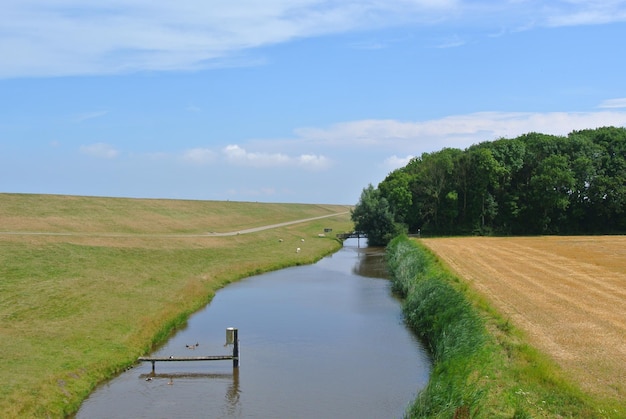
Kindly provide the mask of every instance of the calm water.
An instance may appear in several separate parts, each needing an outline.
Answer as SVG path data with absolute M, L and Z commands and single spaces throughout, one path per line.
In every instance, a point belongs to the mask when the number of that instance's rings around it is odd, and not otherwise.
M 152 356 L 191 356 L 232 354 L 232 348 L 224 347 L 226 327 L 238 327 L 240 346 L 240 367 L 233 370 L 232 361 L 187 362 L 156 362 L 156 377 L 146 382 L 151 373 L 150 362 L 141 364 L 99 387 L 83 404 L 76 417 L 82 418 L 401 418 L 407 406 L 427 383 L 430 370 L 428 355 L 419 342 L 403 324 L 400 303 L 392 297 L 383 264 L 381 250 L 356 248 L 356 240 L 347 240 L 343 249 L 313 265 L 290 268 L 253 277 L 221 289 L 207 307 L 190 318 L 186 329 L 180 331 Z M 194 351 L 185 346 L 200 343 Z

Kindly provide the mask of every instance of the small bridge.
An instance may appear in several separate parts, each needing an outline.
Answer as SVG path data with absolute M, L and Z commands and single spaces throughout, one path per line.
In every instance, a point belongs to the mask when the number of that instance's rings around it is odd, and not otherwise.
M 336 235 L 336 237 L 343 240 L 351 238 L 356 238 L 358 239 L 363 238 L 367 238 L 367 237 L 366 233 L 354 231 L 356 232 L 346 233 L 340 233 Z

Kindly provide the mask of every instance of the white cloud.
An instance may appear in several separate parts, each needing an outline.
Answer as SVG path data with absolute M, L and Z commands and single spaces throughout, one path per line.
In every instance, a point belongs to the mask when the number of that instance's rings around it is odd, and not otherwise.
M 292 157 L 282 153 L 250 152 L 238 145 L 229 145 L 223 149 L 223 154 L 228 162 L 239 165 L 260 168 L 271 168 L 283 166 L 298 166 L 312 170 L 321 169 L 328 167 L 330 163 L 329 159 L 324 156 L 311 154 L 303 154 L 296 157 Z
M 429 12 L 437 14 L 454 5 L 455 1 L 405 0 L 382 2 L 375 0 L 353 0 L 348 2 L 336 0 L 271 0 L 260 2 L 253 0 L 239 0 L 235 2 L 206 2 L 202 0 L 182 0 L 175 2 L 163 0 L 116 0 L 102 3 L 71 0 L 42 2 L 34 0 L 4 0 L 0 19 L 3 35 L 0 41 L 0 55 L 11 57 L 0 69 L 0 77 L 49 76 L 91 74 L 112 74 L 146 70 L 192 70 L 209 67 L 230 59 L 234 53 L 251 48 L 285 42 L 292 39 L 336 33 L 374 26 L 395 25 L 403 21 L 420 19 Z
M 570 131 L 607 126 L 626 126 L 626 112 L 611 111 L 599 112 L 561 112 L 543 113 L 483 112 L 451 116 L 433 120 L 416 122 L 408 122 L 392 120 L 364 120 L 339 123 L 327 128 L 300 128 L 295 133 L 304 141 L 328 147 L 359 147 L 363 149 L 380 149 L 408 153 L 437 150 L 444 146 L 462 148 L 483 141 L 490 141 L 501 137 L 512 138 L 530 132 L 537 132 L 556 135 L 567 135 Z
M 551 13 L 547 20 L 548 26 L 565 26 L 588 25 L 603 24 L 615 22 L 622 22 L 626 21 L 626 2 L 623 0 L 567 0 L 556 3 L 558 4 L 548 8 L 558 10 L 557 13 Z
M 598 107 L 601 108 L 626 108 L 626 98 L 617 98 L 615 99 L 609 99 L 602 102 Z
M 216 158 L 216 153 L 211 150 L 207 148 L 195 148 L 187 150 L 183 153 L 183 159 L 192 163 L 197 164 L 205 164 L 213 162 Z
M 0 78 L 105 74 L 116 74 L 148 70 L 152 71 L 191 70 L 228 65 L 249 65 L 258 61 L 241 55 L 242 51 L 257 47 L 287 42 L 294 39 L 406 24 L 464 27 L 480 24 L 510 28 L 591 24 L 626 21 L 625 0 L 566 0 L 507 2 L 456 0 L 303 0 L 270 0 L 262 2 L 254 0 L 239 0 L 235 2 L 206 2 L 202 0 L 182 0 L 175 2 L 164 0 L 116 0 L 104 2 L 88 2 L 76 0 L 55 0 L 43 2 L 36 0 L 3 0 L 1 18 L 2 38 L 0 42 L 0 56 L 11 57 L 0 66 Z M 464 42 L 459 38 L 453 38 L 444 46 L 459 46 Z M 368 46 L 380 47 L 377 42 Z
M 288 164 L 290 160 L 289 156 L 279 153 L 272 153 L 274 154 L 259 152 L 249 152 L 237 145 L 229 145 L 222 150 L 227 161 L 234 164 L 256 167 L 273 167 Z
M 95 143 L 90 145 L 84 145 L 80 147 L 80 151 L 85 154 L 95 157 L 104 158 L 114 158 L 118 156 L 119 152 L 112 146 L 108 144 L 104 143 Z
M 330 166 L 331 163 L 329 159 L 324 156 L 320 155 L 308 154 L 303 154 L 296 158 L 299 165 L 313 170 L 320 169 L 324 169 Z
M 607 24 L 626 21 L 626 0 L 515 0 L 496 2 L 487 0 L 479 1 L 464 0 L 457 3 L 460 23 L 474 25 L 478 23 L 484 23 L 490 22 L 499 24 L 500 33 L 529 31 L 536 28 Z
M 406 166 L 412 158 L 416 156 L 408 155 L 404 157 L 400 157 L 393 155 L 384 160 L 383 167 L 391 171 Z

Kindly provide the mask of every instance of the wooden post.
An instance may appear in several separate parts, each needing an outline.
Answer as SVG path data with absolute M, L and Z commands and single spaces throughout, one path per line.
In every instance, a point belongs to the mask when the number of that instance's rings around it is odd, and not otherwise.
M 239 366 L 239 355 L 238 334 L 238 329 L 234 327 L 234 334 L 233 355 L 233 368 L 238 368 Z

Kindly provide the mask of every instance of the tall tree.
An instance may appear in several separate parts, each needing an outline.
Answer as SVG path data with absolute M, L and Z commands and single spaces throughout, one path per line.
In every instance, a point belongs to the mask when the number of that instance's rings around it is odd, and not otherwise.
M 420 159 L 415 159 L 411 162 L 414 175 L 411 188 L 413 194 L 414 210 L 418 211 L 417 221 L 422 225 L 413 226 L 414 228 L 429 229 L 434 232 L 440 232 L 452 227 L 458 214 L 458 195 L 455 180 L 453 176 L 456 164 L 462 153 L 460 149 L 446 148 L 438 152 L 432 153 L 423 153 Z
M 517 221 L 520 211 L 520 199 L 518 190 L 514 181 L 524 166 L 526 155 L 526 147 L 523 141 L 519 139 L 504 139 L 502 138 L 488 144 L 492 154 L 502 168 L 502 170 L 498 171 L 499 174 L 493 194 L 498 208 L 493 224 L 496 231 L 502 234 L 510 234 Z
M 367 234 L 368 240 L 368 244 L 374 246 L 385 246 L 393 237 L 399 233 L 394 222 L 393 214 L 390 209 L 388 201 L 380 195 L 380 191 L 370 184 L 362 191 L 359 202 L 356 205 L 351 214 L 351 218 L 355 225 L 356 230 Z
M 388 201 L 394 215 L 394 220 L 398 223 L 406 224 L 408 215 L 411 209 L 413 198 L 410 189 L 411 176 L 403 167 L 390 173 L 378 186 L 381 196 Z
M 530 188 L 532 200 L 531 210 L 526 214 L 528 218 L 527 222 L 532 228 L 532 233 L 559 233 L 558 225 L 563 222 L 563 218 L 570 203 L 570 199 L 575 183 L 574 175 L 570 168 L 570 163 L 567 156 L 556 154 L 543 159 L 539 164 L 530 182 Z
M 498 212 L 498 205 L 494 197 L 494 194 L 497 187 L 498 181 L 506 171 L 502 164 L 495 159 L 492 152 L 490 144 L 484 143 L 477 146 L 469 148 L 466 152 L 469 168 L 465 174 L 466 178 L 465 181 L 470 185 L 465 189 L 468 196 L 467 201 L 467 208 L 474 232 L 479 232 L 482 234 L 493 227 L 492 223 Z
M 590 186 L 592 204 L 596 219 L 602 223 L 606 232 L 626 230 L 626 128 L 604 127 L 589 133 L 591 134 L 594 142 L 602 147 L 603 152 L 598 159 L 599 164 L 597 169 L 598 174 Z

